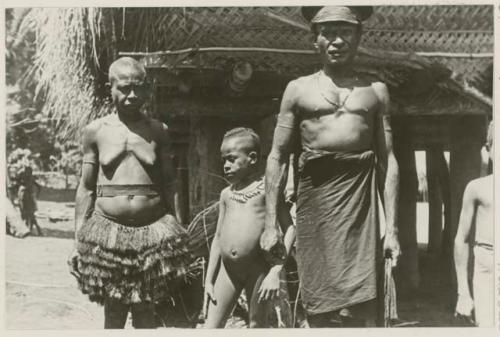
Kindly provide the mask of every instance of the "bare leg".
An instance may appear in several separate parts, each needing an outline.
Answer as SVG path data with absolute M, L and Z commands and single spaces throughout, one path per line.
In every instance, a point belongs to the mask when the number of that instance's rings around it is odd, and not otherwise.
M 37 230 L 38 236 L 43 236 L 43 234 L 41 228 L 38 223 L 34 214 L 32 214 L 31 216 L 30 214 L 32 227 L 34 225 Z
M 114 299 L 106 299 L 104 305 L 104 316 L 105 314 L 104 327 L 106 329 L 124 329 L 129 309 L 129 305 L 124 304 Z
M 245 286 L 245 290 L 247 298 L 249 305 L 249 328 L 265 328 L 269 327 L 267 320 L 267 312 L 269 305 L 267 301 L 262 301 L 260 304 L 258 301 L 259 296 L 258 291 L 266 275 L 266 272 L 261 272 L 250 278 L 247 282 Z
M 220 267 L 214 287 L 214 294 L 216 302 L 214 303 L 210 301 L 208 309 L 208 316 L 205 322 L 204 328 L 222 328 L 224 327 L 228 317 L 234 306 L 243 287 L 230 278 L 223 263 L 222 262 Z
M 139 329 L 151 329 L 156 328 L 155 312 L 153 303 L 149 302 L 145 302 L 141 303 L 136 303 L 131 306 L 132 318 L 132 324 L 134 328 Z

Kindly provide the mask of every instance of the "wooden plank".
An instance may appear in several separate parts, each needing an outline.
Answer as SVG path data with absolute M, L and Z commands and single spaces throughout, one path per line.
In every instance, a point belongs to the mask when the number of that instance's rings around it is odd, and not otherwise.
M 418 250 L 416 228 L 416 207 L 418 188 L 418 183 L 414 151 L 409 143 L 401 140 L 396 147 L 396 154 L 398 159 L 400 170 L 400 188 L 399 211 L 398 221 L 399 229 L 399 235 L 402 252 L 400 267 L 397 273 L 397 279 L 400 287 L 405 290 L 409 291 L 418 287 L 420 282 L 420 277 L 418 267 Z
M 429 216 L 429 225 L 428 246 L 427 251 L 431 254 L 436 255 L 441 252 L 443 217 L 443 204 L 441 188 L 439 178 L 439 160 L 443 153 L 441 148 L 437 147 L 432 147 L 426 151 L 426 160 L 428 192 Z

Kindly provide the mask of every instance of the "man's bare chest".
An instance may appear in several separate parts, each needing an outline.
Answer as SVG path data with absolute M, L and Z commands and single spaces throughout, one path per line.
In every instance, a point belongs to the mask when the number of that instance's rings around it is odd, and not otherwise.
M 297 112 L 300 120 L 313 120 L 322 119 L 322 117 L 327 116 L 339 118 L 344 117 L 348 118 L 353 117 L 365 120 L 371 120 L 375 114 L 380 104 L 378 98 L 371 87 L 364 87 L 349 89 L 341 89 L 336 92 L 324 90 L 320 91 L 311 87 L 303 92 L 298 101 L 297 108 Z

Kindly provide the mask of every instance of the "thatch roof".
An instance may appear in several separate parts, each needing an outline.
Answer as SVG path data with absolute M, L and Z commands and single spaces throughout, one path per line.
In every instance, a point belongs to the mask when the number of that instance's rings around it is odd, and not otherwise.
M 298 7 L 177 7 L 173 8 L 98 8 L 35 9 L 31 16 L 38 29 L 39 45 L 36 64 L 40 67 L 40 83 L 46 94 L 46 112 L 68 116 L 69 125 L 75 130 L 92 118 L 107 111 L 103 86 L 108 65 L 120 53 L 140 53 L 149 67 L 217 69 L 225 62 L 241 58 L 251 60 L 255 70 L 296 76 L 310 72 L 318 67 L 317 57 L 311 53 L 312 37 Z M 474 110 L 489 110 L 493 46 L 493 6 L 384 6 L 375 8 L 375 13 L 366 23 L 360 56 L 357 60 L 359 71 L 371 74 L 387 82 L 402 100 L 421 99 L 419 89 L 413 90 L 416 82 L 421 81 L 424 88 L 431 86 L 434 92 L 425 91 L 426 97 L 449 97 L 440 101 L 446 105 L 452 96 L 459 96 L 464 106 L 471 105 Z M 265 48 L 286 49 L 286 52 L 266 51 Z M 259 48 L 260 49 L 239 51 L 233 48 Z M 177 53 L 164 51 L 178 51 L 187 48 L 196 49 Z M 216 51 L 202 49 L 214 47 L 223 48 Z M 433 101 L 425 99 L 428 106 Z

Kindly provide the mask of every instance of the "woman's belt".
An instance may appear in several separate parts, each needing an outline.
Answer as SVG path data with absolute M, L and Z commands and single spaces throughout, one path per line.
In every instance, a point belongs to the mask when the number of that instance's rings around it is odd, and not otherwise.
M 96 192 L 97 197 L 105 197 L 124 196 L 128 196 L 132 195 L 137 196 L 156 196 L 160 194 L 159 189 L 155 185 L 147 184 L 135 184 L 131 185 L 126 184 L 122 185 L 97 185 Z

